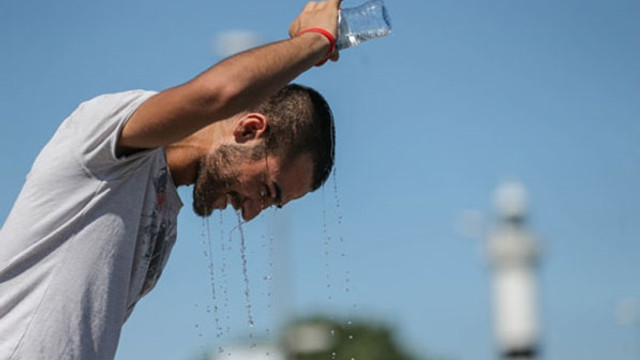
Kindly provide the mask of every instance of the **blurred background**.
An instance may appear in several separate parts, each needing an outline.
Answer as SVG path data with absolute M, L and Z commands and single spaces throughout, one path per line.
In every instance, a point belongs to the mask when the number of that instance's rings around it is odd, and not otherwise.
M 640 358 L 640 41 L 640 3 L 636 0 L 483 1 L 471 0 L 386 0 L 394 27 L 391 36 L 342 51 L 340 62 L 309 71 L 295 81 L 319 89 L 333 106 L 337 130 L 336 172 L 322 189 L 280 210 L 269 210 L 253 222 L 240 225 L 234 212 L 215 213 L 205 221 L 191 213 L 191 188 L 180 189 L 185 206 L 180 216 L 178 243 L 156 289 L 139 303 L 122 334 L 116 359 L 280 359 L 286 350 L 303 359 L 439 359 L 486 360 L 499 358 L 492 287 L 496 272 L 486 252 L 491 230 L 501 225 L 493 200 L 496 189 L 504 183 L 519 184 L 527 193 L 527 228 L 535 237 L 539 251 L 536 265 L 529 268 L 535 283 L 540 359 L 595 359 L 631 360 Z M 249 46 L 282 39 L 306 1 L 114 0 L 110 2 L 9 0 L 0 3 L 0 220 L 7 216 L 36 155 L 62 121 L 81 102 L 100 94 L 135 89 L 162 90 L 186 81 L 228 55 Z M 303 334 L 317 334 L 308 348 L 297 349 L 305 343 Z M 359 6 L 359 0 L 344 0 L 343 7 Z

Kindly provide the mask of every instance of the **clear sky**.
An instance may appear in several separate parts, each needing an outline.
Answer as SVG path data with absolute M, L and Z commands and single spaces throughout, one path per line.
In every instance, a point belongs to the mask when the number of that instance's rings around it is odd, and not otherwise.
M 241 337 L 276 339 L 286 319 L 321 313 L 341 320 L 373 319 L 394 327 L 398 339 L 416 352 L 463 360 L 487 360 L 495 358 L 491 327 L 489 274 L 482 241 L 462 236 L 456 225 L 468 211 L 483 213 L 492 225 L 492 192 L 503 180 L 520 180 L 530 192 L 531 228 L 540 236 L 544 250 L 540 271 L 542 338 L 545 360 L 637 360 L 639 338 L 632 328 L 618 325 L 614 313 L 622 298 L 640 298 L 640 15 L 638 0 L 432 0 L 387 0 L 395 31 L 387 38 L 344 51 L 340 62 L 311 70 L 296 81 L 321 90 L 332 105 L 337 123 L 337 172 L 324 188 L 282 210 L 271 210 L 243 228 L 248 287 L 242 271 L 241 239 L 234 213 L 214 214 L 207 224 L 190 212 L 191 188 L 181 189 L 184 204 L 176 247 L 156 289 L 140 303 L 124 328 L 117 359 L 191 359 L 210 347 L 226 346 Z M 139 88 L 159 90 L 184 82 L 221 59 L 213 52 L 213 40 L 223 32 L 239 29 L 256 32 L 264 42 L 282 39 L 305 1 L 115 0 L 106 2 L 10 0 L 0 2 L 0 151 L 1 157 L 0 220 L 5 220 L 35 157 L 62 120 L 82 101 L 103 93 Z M 213 301 L 208 253 L 209 239 L 212 244 L 216 297 Z M 345 0 L 343 7 L 358 5 L 357 0 Z M 248 314 L 246 288 L 252 308 Z

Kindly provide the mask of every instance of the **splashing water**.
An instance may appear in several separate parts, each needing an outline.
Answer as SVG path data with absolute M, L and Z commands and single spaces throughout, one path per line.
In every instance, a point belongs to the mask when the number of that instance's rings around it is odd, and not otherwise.
M 208 265 L 211 290 L 210 295 L 214 303 L 212 307 L 208 307 L 208 313 L 213 312 L 218 339 L 224 337 L 226 327 L 227 335 L 231 330 L 231 308 L 229 282 L 235 275 L 236 262 L 228 260 L 230 256 L 237 258 L 236 252 L 229 256 L 231 249 L 239 250 L 241 262 L 241 274 L 244 285 L 243 293 L 248 324 L 251 332 L 248 337 L 254 342 L 255 320 L 254 315 L 262 308 L 253 304 L 251 295 L 259 294 L 267 298 L 267 308 L 272 311 L 274 307 L 271 290 L 275 271 L 274 266 L 275 238 L 271 228 L 268 235 L 261 237 L 262 248 L 268 247 L 268 270 L 259 275 L 266 287 L 266 292 L 261 291 L 260 284 L 250 284 L 248 269 L 248 258 L 253 256 L 252 247 L 247 248 L 244 225 L 246 222 L 242 220 L 241 211 L 236 211 L 237 226 L 228 226 L 227 233 L 223 227 L 223 212 L 220 212 L 220 244 L 215 244 L 211 236 L 211 227 L 208 220 L 203 222 L 201 242 Z M 348 258 L 351 254 L 346 249 L 347 243 L 341 233 L 343 222 L 336 172 L 333 171 L 333 184 L 322 188 L 322 230 L 323 244 L 322 251 L 324 259 L 325 273 L 326 298 L 329 303 L 333 303 L 340 292 L 353 296 L 351 272 Z M 346 330 L 349 341 L 355 341 L 354 329 L 349 319 Z M 344 272 L 343 286 L 340 286 L 340 272 Z M 196 324 L 196 331 L 203 332 L 202 324 Z M 218 353 L 223 354 L 228 350 L 218 346 Z M 335 329 L 330 329 L 332 338 L 337 336 Z M 334 351 L 330 357 L 335 360 L 339 355 Z M 271 336 L 271 331 L 266 328 L 267 337 Z M 353 311 L 358 307 L 353 301 Z M 249 346 L 254 349 L 257 345 L 254 343 Z M 214 262 L 214 246 L 215 245 L 216 257 Z M 251 285 L 259 287 L 252 290 Z M 331 319 L 335 324 L 335 319 L 331 315 Z M 236 244 L 239 248 L 233 248 Z
M 344 290 L 345 294 L 351 293 L 351 273 L 349 267 L 350 262 L 346 251 L 344 250 L 346 245 L 344 236 L 340 235 L 339 240 L 342 251 L 340 256 L 344 266 Z M 337 224 L 339 232 L 342 233 L 343 218 L 338 187 L 337 174 L 337 169 L 334 169 L 332 175 L 334 198 L 335 203 Z M 348 337 L 351 342 L 356 338 L 353 333 L 352 323 L 351 319 L 347 319 L 347 329 L 349 333 Z M 353 310 L 357 309 L 357 303 L 353 300 L 352 305 Z
M 227 271 L 227 250 L 230 250 L 232 247 L 232 240 L 229 236 L 229 244 L 225 246 L 225 237 L 223 223 L 224 223 L 222 210 L 219 219 L 221 229 L 220 236 L 221 241 L 220 244 L 220 250 L 222 255 L 222 259 L 221 272 L 222 278 L 223 308 L 226 314 L 225 319 L 227 324 L 225 329 L 228 334 L 231 330 L 230 323 L 229 304 L 230 302 L 229 297 Z M 222 337 L 222 329 L 218 336 L 218 337 Z
M 252 310 L 252 306 L 250 294 L 250 290 L 248 273 L 247 266 L 246 245 L 243 228 L 243 223 L 240 209 L 237 212 L 238 225 L 237 228 L 239 230 L 240 238 L 240 249 L 242 265 L 242 270 L 245 287 L 244 293 L 246 302 L 246 306 L 248 318 L 248 324 L 251 329 L 254 325 L 254 322 Z
M 211 294 L 213 305 L 213 309 L 215 325 L 218 337 L 220 337 L 221 329 L 219 311 L 218 301 L 216 293 L 215 268 L 214 270 L 213 250 L 211 232 L 210 222 L 208 217 L 203 219 L 203 225 L 206 229 L 208 244 L 209 274 L 210 278 Z
M 325 197 L 325 189 L 323 185 L 322 189 L 323 207 L 322 217 L 323 221 L 322 227 L 323 237 L 323 245 L 324 249 L 323 251 L 325 259 L 325 271 L 327 294 L 327 299 L 330 305 L 333 300 L 332 292 L 331 279 L 330 247 L 331 241 L 331 236 L 328 231 L 327 220 L 327 215 Z M 335 337 L 335 329 L 330 330 L 331 337 Z M 333 314 L 329 318 L 333 324 L 334 320 Z M 333 353 L 333 359 L 335 359 L 335 353 Z

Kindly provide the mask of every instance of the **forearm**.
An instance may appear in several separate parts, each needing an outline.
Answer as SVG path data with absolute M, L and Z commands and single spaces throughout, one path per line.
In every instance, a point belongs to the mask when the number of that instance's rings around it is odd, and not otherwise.
M 330 44 L 326 37 L 317 33 L 306 33 L 297 37 L 253 49 L 227 59 L 209 69 L 187 84 L 201 96 L 200 103 L 206 105 L 201 109 L 205 114 L 215 114 L 219 118 L 226 118 L 251 107 L 289 83 L 298 76 L 325 58 L 329 50 Z M 211 119 L 202 119 L 210 123 Z
M 324 2 L 309 2 L 290 27 L 289 32 L 292 38 L 253 49 L 231 57 L 215 65 L 188 82 L 162 92 L 145 101 L 136 111 L 124 127 L 119 140 L 119 148 L 151 148 L 166 145 L 182 139 L 216 121 L 227 118 L 251 108 L 258 103 L 276 92 L 303 72 L 324 59 L 331 49 L 331 43 L 324 35 L 313 32 L 309 32 L 296 36 L 303 29 L 318 27 L 326 30 L 335 36 L 337 32 L 337 23 L 340 0 L 328 0 Z M 336 59 L 338 54 L 334 53 L 332 59 Z
M 160 93 L 145 102 L 137 113 L 138 119 L 131 121 L 125 129 L 121 138 L 121 145 L 140 148 L 150 148 L 172 143 L 181 139 L 216 121 L 227 118 L 252 107 L 287 84 L 303 72 L 313 66 L 325 57 L 330 47 L 329 41 L 320 34 L 309 33 L 290 39 L 270 44 L 235 55 L 215 65 L 188 82 Z

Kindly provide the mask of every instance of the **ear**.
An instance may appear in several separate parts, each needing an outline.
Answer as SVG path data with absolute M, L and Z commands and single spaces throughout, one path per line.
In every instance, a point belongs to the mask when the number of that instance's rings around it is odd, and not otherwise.
M 240 118 L 236 124 L 233 131 L 234 138 L 237 143 L 246 143 L 246 142 L 259 139 L 268 127 L 268 120 L 263 114 L 257 113 L 248 113 Z

